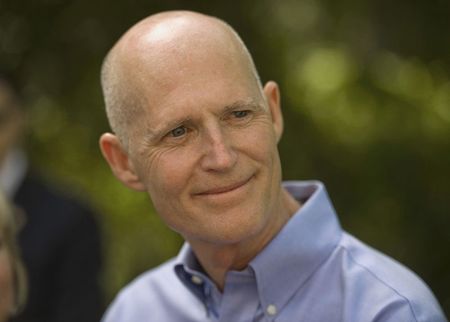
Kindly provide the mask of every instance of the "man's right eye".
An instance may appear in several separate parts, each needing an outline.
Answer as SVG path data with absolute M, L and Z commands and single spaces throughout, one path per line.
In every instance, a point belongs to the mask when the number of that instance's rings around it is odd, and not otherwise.
M 171 136 L 174 137 L 179 137 L 184 135 L 185 133 L 186 135 L 187 129 L 183 126 L 181 126 L 176 128 L 171 131 L 170 132 Z

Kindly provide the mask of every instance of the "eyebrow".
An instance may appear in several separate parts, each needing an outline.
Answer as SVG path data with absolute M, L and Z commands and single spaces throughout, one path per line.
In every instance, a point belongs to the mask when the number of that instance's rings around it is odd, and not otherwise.
M 226 112 L 232 111 L 238 109 L 262 109 L 263 107 L 253 99 L 249 99 L 245 100 L 239 100 L 229 105 L 227 105 L 225 106 L 223 111 Z
M 148 124 L 147 129 L 147 133 L 146 137 L 151 140 L 153 140 L 163 136 L 169 131 L 183 124 L 185 124 L 193 120 L 189 117 L 181 117 L 179 118 L 173 119 L 163 123 L 158 124 L 156 127 L 153 127 Z
M 179 117 L 181 118 L 176 118 L 159 125 L 155 128 L 148 127 L 149 137 L 154 138 L 159 137 L 163 135 L 168 131 L 177 127 L 183 124 L 188 123 L 192 121 L 192 117 Z M 258 109 L 262 110 L 263 108 L 262 106 L 252 99 L 246 100 L 239 100 L 232 103 L 224 106 L 224 107 L 220 112 L 221 114 L 233 111 L 239 109 Z

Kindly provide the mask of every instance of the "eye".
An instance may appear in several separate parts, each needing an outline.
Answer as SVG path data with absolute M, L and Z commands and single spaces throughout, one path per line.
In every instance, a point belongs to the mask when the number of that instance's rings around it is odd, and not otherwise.
M 181 126 L 176 128 L 171 131 L 170 132 L 171 136 L 174 137 L 179 137 L 185 134 L 186 134 L 187 131 L 185 127 L 183 126 Z
M 241 111 L 233 111 L 232 114 L 237 118 L 243 118 L 247 116 L 248 116 L 249 112 L 248 110 L 243 110 Z

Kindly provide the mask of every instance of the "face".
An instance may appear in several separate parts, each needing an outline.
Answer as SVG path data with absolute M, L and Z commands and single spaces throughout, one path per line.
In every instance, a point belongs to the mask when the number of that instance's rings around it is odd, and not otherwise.
M 13 305 L 13 278 L 12 267 L 10 257 L 6 247 L 3 240 L 3 237 L 0 233 L 0 321 L 6 321 L 10 315 Z
M 189 240 L 198 240 L 215 243 L 234 243 L 259 235 L 270 234 L 271 229 L 276 229 L 274 213 L 279 200 L 281 173 L 277 145 L 280 132 L 275 120 L 280 120 L 279 107 L 268 104 L 255 82 L 237 72 L 222 69 L 217 77 L 217 73 L 197 69 L 196 74 L 190 73 L 178 75 L 176 81 L 166 83 L 149 93 L 149 102 L 130 137 L 129 153 L 130 163 L 150 196 L 158 213 L 169 226 Z M 277 88 L 270 85 L 265 90 L 269 96 Z
M 220 40 L 210 47 L 207 41 L 200 46 L 193 46 L 191 41 L 183 42 L 177 41 L 175 46 L 167 46 L 162 55 L 177 55 L 173 57 L 157 57 L 147 66 L 150 55 L 157 51 L 138 48 L 133 52 L 143 52 L 146 56 L 142 59 L 129 59 L 139 68 L 127 67 L 128 79 L 127 86 L 132 89 L 141 102 L 142 114 L 134 120 L 133 127 L 128 129 L 128 146 L 126 152 L 116 153 L 118 141 L 110 136 L 103 136 L 100 142 L 104 154 L 117 177 L 129 187 L 148 192 L 157 212 L 168 226 L 181 234 L 186 240 L 220 244 L 238 243 L 251 238 L 255 240 L 272 236 L 280 227 L 277 216 L 281 201 L 281 170 L 277 146 L 282 130 L 281 114 L 278 99 L 278 89 L 275 83 L 269 83 L 262 91 L 254 78 L 244 55 L 228 54 L 229 48 L 235 46 L 221 45 Z M 195 41 L 202 42 L 202 38 L 197 37 Z M 175 32 L 170 28 L 169 35 Z

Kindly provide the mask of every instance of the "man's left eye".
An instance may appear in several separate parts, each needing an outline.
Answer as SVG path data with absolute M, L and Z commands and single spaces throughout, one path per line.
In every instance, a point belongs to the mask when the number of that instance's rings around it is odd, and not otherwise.
M 233 114 L 235 117 L 240 118 L 244 118 L 244 117 L 248 116 L 249 112 L 248 110 L 245 110 L 241 111 L 234 111 Z
M 181 127 L 176 128 L 170 132 L 171 136 L 175 137 L 179 137 L 185 134 L 186 134 L 187 131 L 185 127 L 183 126 L 179 126 Z

